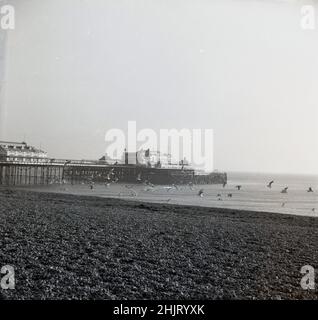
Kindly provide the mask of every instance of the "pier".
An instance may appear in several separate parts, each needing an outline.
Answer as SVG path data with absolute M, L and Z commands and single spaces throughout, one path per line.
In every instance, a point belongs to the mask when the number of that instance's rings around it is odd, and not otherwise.
M 106 183 L 115 178 L 117 182 L 134 183 L 138 183 L 137 177 L 140 177 L 140 181 L 145 182 L 147 181 L 154 184 L 170 185 L 171 184 L 186 184 L 190 183 L 199 184 L 221 184 L 227 181 L 226 173 L 212 173 L 208 175 L 196 175 L 194 169 L 166 168 L 156 168 L 132 165 L 116 164 L 108 164 L 104 161 L 74 160 L 69 160 L 44 158 L 33 158 L 28 161 L 23 161 L 17 158 L 13 161 L 2 158 L 0 162 L 0 185 L 7 186 L 40 185 L 58 184 L 67 183 L 73 184 L 90 183 Z
M 193 181 L 194 174 L 194 170 L 190 169 L 185 170 L 175 169 L 166 169 L 150 168 L 141 166 L 109 164 L 98 161 L 70 160 L 42 159 L 44 158 L 34 159 L 33 157 L 32 161 L 19 161 L 19 159 L 14 161 L 4 160 L 0 161 L 0 185 L 12 186 L 25 185 L 45 185 L 59 183 L 68 183 L 75 184 L 96 182 L 99 183 L 106 183 L 109 179 L 110 173 L 119 182 L 136 183 L 138 175 L 144 181 L 148 181 L 155 184 L 170 184 L 175 183 L 184 184 Z

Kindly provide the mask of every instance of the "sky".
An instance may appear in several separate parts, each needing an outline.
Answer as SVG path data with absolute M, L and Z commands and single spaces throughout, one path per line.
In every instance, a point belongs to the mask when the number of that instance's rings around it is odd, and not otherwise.
M 26 141 L 30 144 L 42 148 L 55 158 L 98 159 L 106 152 L 105 132 L 113 127 L 126 130 L 129 119 L 137 122 L 137 128 L 168 129 L 197 128 L 214 130 L 214 169 L 228 171 L 238 171 L 318 174 L 318 5 L 317 1 L 269 0 L 25 0 L 8 0 L 16 9 L 16 29 L 6 33 L 6 58 L 0 70 L 4 85 L 0 99 L 0 140 Z M 315 7 L 316 30 L 301 29 L 301 6 L 305 3 Z M 5 50 L 3 41 L 0 50 Z

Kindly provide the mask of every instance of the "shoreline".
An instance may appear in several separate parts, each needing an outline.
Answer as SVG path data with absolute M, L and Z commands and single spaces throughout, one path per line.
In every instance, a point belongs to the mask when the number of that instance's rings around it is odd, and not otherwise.
M 180 191 L 170 192 L 162 191 L 165 186 L 156 186 L 155 191 L 144 191 L 144 186 L 139 184 L 122 184 L 123 183 L 114 185 L 110 188 L 105 188 L 104 184 L 96 184 L 94 190 L 90 190 L 87 184 L 78 185 L 73 185 L 69 184 L 61 185 L 29 186 L 16 186 L 11 188 L 15 190 L 59 194 L 70 194 L 76 196 L 83 196 L 96 197 L 106 199 L 110 198 L 114 199 L 141 202 L 145 202 L 155 204 L 169 204 L 194 207 L 224 209 L 265 213 L 310 217 L 318 217 L 317 198 L 313 198 L 314 204 L 314 209 L 311 207 L 301 209 L 297 209 L 288 206 L 288 201 L 293 202 L 293 194 L 290 200 L 286 200 L 282 198 L 274 200 L 269 198 L 267 194 L 264 195 L 264 199 L 253 199 L 254 196 L 251 190 L 238 193 L 232 188 L 224 190 L 219 185 L 196 185 L 192 191 L 186 190 L 186 186 L 180 186 Z M 205 189 L 209 187 L 213 188 L 210 193 L 202 198 L 196 195 L 199 189 Z M 224 198 L 219 202 L 216 196 L 219 192 L 223 194 Z M 233 198 L 226 198 L 227 193 L 233 194 Z M 131 196 L 131 190 L 136 190 L 136 194 Z M 258 201 L 264 202 L 258 207 Z M 129 185 L 131 189 L 124 188 Z M 285 200 L 287 204 L 281 205 Z M 277 193 L 279 197 L 281 193 Z M 214 193 L 214 197 L 211 193 Z
M 0 231 L 4 236 L 1 240 L 0 261 L 14 266 L 16 270 L 16 290 L 0 291 L 3 297 L 9 299 L 285 299 L 318 299 L 317 291 L 304 291 L 300 286 L 301 275 L 300 270 L 303 265 L 317 265 L 318 222 L 316 218 L 238 210 L 166 204 L 144 203 L 129 200 L 14 190 L 0 188 Z
M 65 191 L 47 190 L 49 189 L 42 190 L 41 187 L 37 188 L 15 187 L 4 187 L 0 188 L 0 192 L 12 192 L 35 193 L 39 193 L 45 195 L 62 195 L 74 197 L 74 198 L 79 197 L 87 200 L 92 199 L 101 200 L 101 199 L 109 201 L 120 202 L 119 205 L 141 205 L 158 207 L 160 208 L 161 206 L 173 208 L 172 207 L 189 209 L 193 210 L 198 209 L 206 209 L 207 212 L 216 212 L 227 213 L 236 214 L 241 213 L 245 215 L 245 216 L 252 215 L 252 216 L 261 214 L 271 216 L 273 219 L 276 215 L 293 217 L 291 218 L 297 217 L 314 219 L 318 218 L 318 213 L 317 216 L 308 215 L 298 215 L 278 212 L 268 211 L 247 210 L 245 209 L 222 207 L 217 207 L 205 205 L 187 204 L 168 202 L 165 200 L 149 201 L 141 199 L 125 196 L 107 196 L 92 194 L 84 194 L 72 192 Z

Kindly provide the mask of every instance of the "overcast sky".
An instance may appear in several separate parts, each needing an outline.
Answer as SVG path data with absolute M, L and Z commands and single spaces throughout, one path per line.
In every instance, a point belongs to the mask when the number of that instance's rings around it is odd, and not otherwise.
M 1 97 L 0 139 L 26 141 L 35 146 L 42 146 L 52 157 L 98 159 L 105 151 L 106 145 L 104 137 L 107 130 L 113 128 L 127 128 L 127 120 L 136 120 L 138 128 L 178 128 L 214 128 L 214 162 L 216 170 L 296 173 L 318 173 L 318 1 L 191 0 L 10 0 L 16 9 L 16 30 L 8 32 L 5 83 L 5 95 Z M 300 28 L 300 6 L 307 3 L 316 5 L 317 30 L 307 31 Z

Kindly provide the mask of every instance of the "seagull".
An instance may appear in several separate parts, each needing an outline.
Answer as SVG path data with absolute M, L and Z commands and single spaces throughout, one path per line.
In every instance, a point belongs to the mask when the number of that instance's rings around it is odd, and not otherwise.
M 145 193 L 146 192 L 153 191 L 154 189 L 154 188 L 150 186 L 146 186 L 148 187 L 144 188 Z
M 287 193 L 288 187 L 286 187 L 280 192 L 283 193 Z
M 312 187 L 309 187 L 307 191 L 308 192 L 313 192 L 313 191 Z
M 133 197 L 137 197 L 137 192 L 135 190 L 131 189 L 130 191 L 130 195 Z
M 226 196 L 231 197 L 232 197 L 232 193 L 230 193 Z
M 125 189 L 126 188 L 130 190 L 130 195 L 136 197 L 137 196 L 137 192 L 133 189 L 133 186 L 127 185 L 125 185 Z
M 141 173 L 139 173 L 137 177 L 137 182 L 141 182 L 142 181 L 141 177 Z
M 274 183 L 274 180 L 273 180 L 269 182 L 267 186 L 269 188 L 271 188 L 273 183 Z
M 239 191 L 240 190 L 242 186 L 241 185 L 237 185 L 236 187 Z
M 154 188 L 155 187 L 154 184 L 153 185 L 150 181 L 146 180 L 145 183 L 146 185 L 151 187 Z
M 198 197 L 199 196 L 202 198 L 204 195 L 204 190 L 202 189 L 200 189 L 198 193 Z

